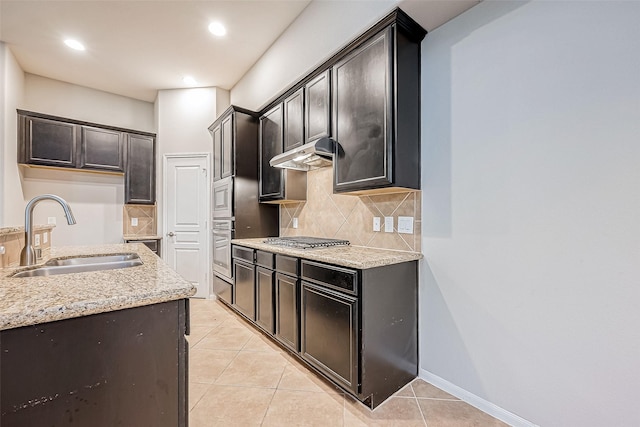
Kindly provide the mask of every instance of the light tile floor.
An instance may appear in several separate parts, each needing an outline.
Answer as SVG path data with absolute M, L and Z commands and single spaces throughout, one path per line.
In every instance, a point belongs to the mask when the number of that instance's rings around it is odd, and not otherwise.
M 188 339 L 190 347 L 189 360 L 189 398 L 191 427 L 225 426 L 324 426 L 337 427 L 386 426 L 455 427 L 478 426 L 505 426 L 505 424 L 420 379 L 415 380 L 372 411 L 367 408 L 308 369 L 225 306 L 217 301 L 191 299 L 191 333 Z

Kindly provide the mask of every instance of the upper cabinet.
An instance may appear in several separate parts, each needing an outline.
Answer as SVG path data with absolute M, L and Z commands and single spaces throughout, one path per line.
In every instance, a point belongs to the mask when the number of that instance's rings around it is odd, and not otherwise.
M 301 146 L 304 142 L 304 90 L 301 88 L 284 101 L 284 151 Z
M 78 126 L 73 123 L 67 123 L 40 117 L 28 116 L 18 113 L 18 163 L 48 166 L 76 168 L 77 156 L 76 152 L 78 135 Z
M 155 134 L 135 131 L 21 110 L 17 110 L 18 124 L 18 163 L 28 165 L 71 168 L 76 170 L 125 174 L 125 203 L 136 203 L 151 204 L 155 203 Z
M 331 90 L 330 81 L 331 71 L 327 70 L 305 84 L 305 110 L 304 114 L 305 120 L 305 143 L 313 141 L 323 137 L 331 136 L 331 105 L 330 98 Z
M 87 169 L 98 169 L 117 172 L 124 172 L 124 151 L 125 133 L 121 131 L 91 127 L 87 126 L 82 126 L 81 133 L 80 152 L 78 168 Z
M 306 173 L 301 171 L 284 169 L 272 167 L 269 162 L 273 157 L 283 152 L 284 142 L 285 117 L 284 113 L 287 103 L 280 103 L 265 113 L 260 119 L 260 190 L 259 201 L 265 203 L 281 203 L 306 200 Z M 300 104 L 299 115 L 296 115 L 296 119 L 301 124 L 303 120 L 302 115 L 302 104 Z M 292 105 L 303 99 L 296 99 L 295 93 L 290 99 L 294 101 L 288 105 L 294 110 Z
M 278 97 L 264 109 L 261 121 L 262 140 L 261 183 L 261 201 L 289 201 L 289 197 L 283 195 L 289 185 L 286 178 L 291 171 L 283 172 L 269 167 L 269 160 L 280 153 L 324 137 L 331 137 L 336 143 L 333 164 L 334 178 L 333 193 L 363 194 L 415 190 L 420 190 L 420 44 L 427 32 L 401 10 L 395 9 Z
M 154 204 L 156 200 L 155 183 L 155 138 L 151 136 L 137 135 L 129 134 L 127 144 L 127 153 L 125 179 L 125 203 L 130 204 Z
M 401 25 L 393 23 L 368 39 L 335 64 L 332 71 L 333 89 L 333 136 L 337 143 L 337 149 L 334 158 L 334 192 L 366 193 L 392 190 L 396 188 L 409 189 L 420 189 L 420 51 L 419 42 L 410 39 Z
M 260 202 L 265 201 L 276 200 L 283 197 L 283 169 L 270 167 L 269 160 L 275 156 L 283 152 L 283 104 L 278 104 L 270 110 L 265 113 L 260 119 L 260 151 L 261 155 L 260 166 Z
M 257 158 L 258 146 L 258 121 L 256 113 L 232 105 L 220 115 L 209 127 L 213 142 L 213 180 L 217 181 L 224 178 L 239 176 L 257 181 L 258 172 Z

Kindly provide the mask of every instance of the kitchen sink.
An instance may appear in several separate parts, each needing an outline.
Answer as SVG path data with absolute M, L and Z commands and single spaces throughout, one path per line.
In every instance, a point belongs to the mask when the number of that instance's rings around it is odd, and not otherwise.
M 18 272 L 11 276 L 15 278 L 43 276 L 107 270 L 126 268 L 142 265 L 143 264 L 138 255 L 134 253 L 128 253 L 126 254 L 88 256 L 50 260 L 42 266 L 32 269 Z

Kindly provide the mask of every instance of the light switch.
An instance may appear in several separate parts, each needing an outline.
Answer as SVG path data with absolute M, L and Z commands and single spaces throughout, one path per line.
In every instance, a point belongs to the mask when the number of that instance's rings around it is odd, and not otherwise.
M 56 217 L 48 217 L 47 225 L 48 224 L 56 225 Z
M 384 224 L 385 230 L 383 230 L 387 233 L 392 233 L 394 228 L 394 218 L 392 217 L 384 217 L 385 221 Z
M 381 231 L 381 224 L 380 217 L 374 217 L 373 220 L 373 230 L 374 232 L 378 232 Z
M 294 217 L 292 223 L 293 228 L 296 229 L 298 228 L 298 218 L 296 217 Z
M 35 234 L 34 239 L 34 244 L 35 246 L 39 246 L 40 244 L 40 234 Z
M 48 241 L 48 235 L 49 233 L 47 232 L 45 232 L 42 234 L 43 238 L 43 244 L 46 244 Z
M 412 217 L 399 216 L 398 219 L 398 233 L 409 234 L 413 234 L 413 222 L 414 218 Z
M 131 218 L 131 226 L 135 227 L 138 226 L 138 218 Z

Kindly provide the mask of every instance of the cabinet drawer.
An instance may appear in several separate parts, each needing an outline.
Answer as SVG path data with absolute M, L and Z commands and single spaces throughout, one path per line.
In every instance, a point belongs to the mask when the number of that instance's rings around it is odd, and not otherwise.
M 256 250 L 256 264 L 263 267 L 271 269 L 275 269 L 275 254 L 259 250 Z
M 302 260 L 301 275 L 303 279 L 330 287 L 338 290 L 356 295 L 357 291 L 358 275 L 357 271 L 328 265 L 305 260 Z
M 249 248 L 238 246 L 233 246 L 232 253 L 232 257 L 235 259 L 240 259 L 245 261 L 249 263 L 254 263 L 254 250 Z
M 291 275 L 298 276 L 299 274 L 299 264 L 297 258 L 278 254 L 276 254 L 276 270 L 279 272 L 286 273 Z

